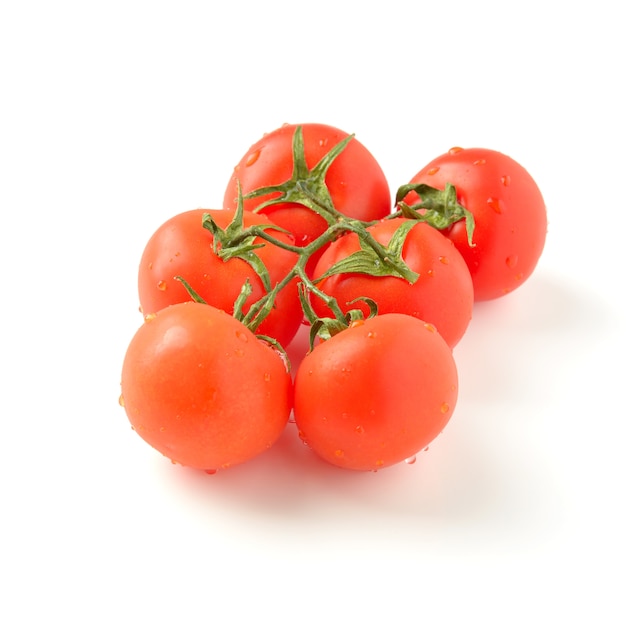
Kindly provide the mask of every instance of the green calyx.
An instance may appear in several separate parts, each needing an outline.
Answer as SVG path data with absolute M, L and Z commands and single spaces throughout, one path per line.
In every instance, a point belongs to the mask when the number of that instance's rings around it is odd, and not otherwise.
M 204 213 L 202 226 L 210 231 L 213 236 L 213 252 L 221 259 L 226 262 L 234 258 L 239 258 L 248 263 L 261 280 L 266 292 L 270 292 L 271 284 L 269 273 L 263 261 L 255 251 L 265 246 L 264 242 L 255 243 L 260 233 L 268 229 L 285 232 L 281 227 L 272 224 L 262 225 L 256 225 L 252 228 L 244 227 L 243 219 L 244 215 L 243 200 L 240 188 L 239 190 L 238 205 L 232 220 L 225 229 L 220 228 L 210 213 Z
M 325 180 L 328 170 L 336 158 L 345 148 L 354 135 L 350 135 L 341 141 L 325 154 L 313 168 L 309 169 L 306 163 L 302 127 L 298 126 L 295 130 L 292 142 L 293 169 L 291 178 L 281 184 L 259 188 L 245 195 L 244 199 L 252 199 L 278 193 L 279 195 L 262 203 L 253 210 L 259 212 L 270 206 L 285 203 L 294 203 L 302 205 L 314 211 L 324 218 L 328 224 L 332 224 L 343 217 L 335 208 Z
M 357 273 L 380 277 L 392 276 L 404 279 L 413 285 L 420 276 L 408 267 L 402 257 L 402 252 L 405 241 L 410 231 L 417 222 L 412 220 L 402 223 L 393 235 L 388 245 L 384 246 L 375 240 L 371 233 L 365 229 L 352 229 L 358 236 L 361 249 L 336 263 L 317 279 L 317 283 L 327 277 L 338 274 Z
M 423 183 L 405 184 L 399 188 L 396 195 L 396 204 L 399 208 L 399 212 L 404 216 L 420 222 L 425 222 L 439 230 L 445 230 L 458 221 L 465 219 L 469 246 L 475 246 L 472 240 L 475 226 L 473 215 L 458 202 L 456 188 L 448 183 L 443 190 L 435 188 Z M 411 192 L 416 192 L 421 200 L 417 204 L 411 205 L 405 203 L 404 198 Z

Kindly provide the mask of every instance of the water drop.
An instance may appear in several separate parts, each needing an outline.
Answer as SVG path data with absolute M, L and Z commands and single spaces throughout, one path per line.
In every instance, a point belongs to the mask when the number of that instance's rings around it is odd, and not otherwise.
M 145 322 L 149 322 L 155 319 L 156 317 L 156 313 L 149 313 L 144 316 L 144 320 Z
M 475 165 L 480 166 L 487 164 L 485 159 L 478 159 L 472 163 Z
M 167 283 L 164 281 L 162 280 L 157 283 L 157 288 L 162 291 L 165 291 L 167 288 Z
M 375 461 L 376 468 L 377 467 L 382 467 L 384 465 L 384 461 L 381 459 L 379 459 Z
M 434 275 L 434 271 L 433 269 L 429 269 L 426 273 L 429 277 L 433 277 Z
M 504 186 L 507 187 L 509 186 L 511 181 L 510 176 L 506 175 L 505 175 L 501 177 L 501 181 Z
M 209 475 L 214 475 L 216 474 L 218 470 L 216 469 L 209 469 L 205 470 L 205 473 Z
M 245 163 L 245 166 L 248 167 L 252 166 L 259 158 L 261 152 L 260 148 L 249 155 Z
M 453 147 L 449 149 L 448 153 L 452 155 L 456 154 L 462 151 L 463 149 L 463 148 L 456 146 L 458 147 Z
M 340 458 L 344 456 L 344 451 L 340 449 L 338 449 L 334 451 L 334 455 L 335 457 Z
M 427 175 L 434 175 L 441 169 L 438 167 L 433 167 L 427 171 Z
M 355 431 L 359 434 L 363 434 L 365 431 L 364 427 L 362 425 L 358 425 L 355 427 Z
M 235 334 L 236 334 L 237 338 L 243 342 L 246 343 L 248 342 L 248 337 L 246 333 L 242 331 L 238 330 L 237 330 Z
M 264 378 L 265 382 L 270 382 L 271 380 L 271 374 L 268 372 L 264 374 Z
M 512 255 L 508 257 L 507 257 L 505 262 L 507 266 L 511 269 L 515 267 L 517 265 L 518 261 L 518 256 L 516 255 Z
M 416 455 L 413 455 L 405 459 L 405 463 L 411 465 L 415 463 L 416 461 Z
M 429 323 L 425 323 L 424 326 L 429 332 L 433 332 L 433 333 L 437 332 L 436 328 L 433 324 Z
M 447 265 L 449 264 L 449 261 L 448 257 L 444 256 L 440 256 L 439 259 L 439 260 L 442 264 Z
M 368 338 L 375 338 L 377 335 L 375 331 L 369 331 L 367 335 Z
M 450 408 L 448 403 L 447 402 L 443 402 L 440 407 L 440 409 L 441 413 L 446 414 L 449 410 Z
M 488 205 L 495 213 L 500 214 L 502 213 L 502 209 L 500 205 L 499 200 L 496 198 L 491 197 L 487 199 L 487 203 Z
M 120 395 L 118 400 L 119 404 L 121 407 L 125 407 L 125 402 L 123 396 L 124 395 Z

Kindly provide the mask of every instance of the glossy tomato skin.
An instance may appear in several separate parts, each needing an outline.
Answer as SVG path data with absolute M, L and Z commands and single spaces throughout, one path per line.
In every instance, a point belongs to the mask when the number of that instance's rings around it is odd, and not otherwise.
M 232 314 L 235 302 L 247 278 L 251 282 L 252 292 L 246 303 L 245 311 L 266 292 L 260 279 L 248 263 L 236 257 L 225 262 L 213 253 L 213 236 L 202 224 L 203 214 L 210 213 L 220 228 L 225 228 L 233 218 L 234 210 L 217 210 L 195 209 L 175 215 L 159 227 L 150 238 L 141 257 L 138 274 L 138 288 L 141 311 L 146 316 L 172 304 L 191 300 L 186 288 L 174 277 L 181 276 L 209 304 Z M 285 347 L 292 340 L 301 323 L 302 315 L 297 292 L 297 284 L 295 280 L 278 294 L 274 308 L 260 326 L 257 332 L 275 338 Z M 297 260 L 297 254 L 269 244 L 256 250 L 269 272 L 272 286 L 288 274 Z M 245 212 L 243 225 L 266 224 L 271 221 L 265 216 Z M 292 243 L 290 236 L 278 231 L 268 230 L 277 239 Z
M 376 471 L 407 459 L 426 447 L 442 430 L 449 420 L 455 408 L 458 394 L 458 379 L 456 366 L 450 348 L 432 326 L 413 317 L 400 314 L 387 314 L 360 321 L 314 348 L 302 361 L 295 377 L 294 398 L 294 415 L 302 440 L 325 461 L 349 470 Z
M 412 284 L 402 278 L 391 276 L 377 277 L 364 274 L 336 274 L 320 280 L 316 285 L 325 293 L 336 298 L 341 309 L 346 313 L 349 309 L 360 308 L 366 316 L 369 311 L 364 302 L 353 302 L 357 297 L 367 296 L 377 302 L 379 314 L 390 313 L 403 313 L 431 323 L 451 347 L 455 346 L 464 335 L 471 320 L 474 300 L 472 280 L 466 263 L 451 241 L 438 231 L 425 223 L 416 223 L 410 231 L 404 243 L 402 256 L 408 267 L 419 274 L 417 281 Z M 313 278 L 318 279 L 334 264 L 360 249 L 358 237 L 351 233 L 333 242 L 320 257 L 313 273 Z M 379 222 L 367 229 L 380 244 L 387 245 L 396 231 L 407 219 L 396 218 Z M 317 314 L 322 317 L 332 315 L 321 299 L 312 296 L 312 304 Z
M 489 300 L 505 295 L 523 284 L 533 272 L 543 251 L 547 230 L 547 215 L 545 203 L 539 187 L 524 167 L 508 156 L 496 151 L 482 148 L 454 148 L 432 161 L 416 174 L 410 182 L 427 184 L 443 190 L 447 182 L 455 186 L 459 203 L 472 213 L 475 220 L 474 247 L 469 247 L 464 219 L 456 223 L 446 233 L 466 260 L 473 277 L 475 301 Z M 413 193 L 412 202 L 417 199 Z
M 132 338 L 123 361 L 121 381 L 123 405 L 134 430 L 150 445 L 176 463 L 203 470 L 221 469 L 249 460 L 271 447 L 285 427 L 292 407 L 292 380 L 279 353 L 259 339 L 237 320 L 221 310 L 193 301 L 170 306 L 149 317 Z
M 306 164 L 312 169 L 335 145 L 348 136 L 346 132 L 328 125 L 315 123 L 297 124 L 287 124 L 265 135 L 250 147 L 235 167 L 224 194 L 224 207 L 236 207 L 238 197 L 237 180 L 244 195 L 262 187 L 281 184 L 291 178 L 293 169 L 292 142 L 296 126 L 302 126 Z M 325 180 L 335 208 L 346 216 L 366 221 L 379 219 L 390 213 L 391 205 L 389 184 L 379 163 L 363 144 L 354 137 L 330 166 Z M 306 245 L 323 233 L 328 225 L 324 219 L 306 207 L 291 203 L 282 203 L 263 210 L 273 221 L 294 235 L 296 244 L 300 246 Z M 244 206 L 247 210 L 252 210 L 268 198 L 245 199 Z

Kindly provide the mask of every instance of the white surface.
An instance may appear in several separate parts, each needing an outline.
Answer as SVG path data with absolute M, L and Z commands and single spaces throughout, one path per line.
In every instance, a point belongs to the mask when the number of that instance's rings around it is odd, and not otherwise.
M 623 61 L 626 54 L 618 3 L 600 0 L 591 4 L 530 3 L 512 9 L 500 2 L 397 2 L 235 3 L 39 2 L 5 3 L 0 10 L 0 219 L 2 359 L 0 570 L 3 578 L 0 623 L 44 624 L 59 616 L 64 624 L 193 624 L 210 623 L 457 624 L 476 619 L 485 624 L 624 623 L 624 482 L 626 466 L 623 392 L 624 318 L 624 122 Z M 291 426 L 274 450 L 246 465 L 209 477 L 172 466 L 133 434 L 118 401 L 121 362 L 128 341 L 140 322 L 135 291 L 136 265 L 147 238 L 160 223 L 178 211 L 219 205 L 231 168 L 254 140 L 284 122 L 321 121 L 354 133 L 377 156 L 394 190 L 427 162 L 453 145 L 493 147 L 519 160 L 539 182 L 549 207 L 550 229 L 544 256 L 530 282 L 506 298 L 478 306 L 470 330 L 456 350 L 461 389 L 458 407 L 447 429 L 416 462 L 369 474 L 343 472 L 318 462 L 302 447 Z

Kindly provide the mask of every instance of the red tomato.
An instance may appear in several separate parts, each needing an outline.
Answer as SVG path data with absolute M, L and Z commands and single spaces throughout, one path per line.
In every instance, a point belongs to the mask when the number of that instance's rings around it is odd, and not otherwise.
M 351 309 L 359 308 L 367 315 L 369 310 L 364 302 L 352 302 L 359 297 L 365 296 L 376 301 L 379 314 L 392 313 L 403 313 L 431 323 L 452 348 L 464 335 L 472 316 L 473 304 L 473 290 L 471 277 L 463 258 L 450 240 L 426 223 L 416 223 L 409 232 L 402 249 L 402 256 L 407 266 L 420 275 L 413 284 L 402 278 L 393 276 L 373 276 L 363 273 L 335 274 L 320 280 L 316 285 L 326 294 L 335 298 L 344 313 Z M 318 279 L 332 266 L 360 249 L 359 239 L 356 234 L 350 233 L 333 242 L 320 257 L 313 273 L 313 280 Z M 378 242 L 387 246 L 396 230 L 408 219 L 395 218 L 391 220 L 382 221 L 367 229 Z M 312 297 L 313 308 L 320 317 L 333 316 L 321 299 Z
M 370 152 L 357 140 L 353 138 L 331 164 L 325 177 L 325 182 L 335 209 L 347 216 L 365 221 L 379 219 L 390 213 L 391 202 L 388 182 L 379 164 Z M 236 207 L 238 196 L 237 181 L 240 185 L 244 195 L 259 188 L 281 184 L 291 178 L 294 166 L 292 143 L 297 125 L 287 124 L 264 136 L 249 148 L 235 168 L 225 192 L 224 207 Z M 262 209 L 277 224 L 293 234 L 297 246 L 306 245 L 323 233 L 328 223 L 312 210 L 300 204 L 290 202 L 278 204 Z M 343 131 L 324 124 L 309 123 L 302 126 L 306 166 L 311 169 L 336 145 L 349 135 Z M 246 199 L 243 206 L 248 210 L 255 210 L 267 197 Z M 307 186 L 314 191 L 319 181 Z
M 209 212 L 220 228 L 226 228 L 233 218 L 234 210 L 215 210 L 195 209 L 174 216 L 158 228 L 147 243 L 140 262 L 138 281 L 139 299 L 142 312 L 146 315 L 156 312 L 172 304 L 191 300 L 186 288 L 174 277 L 182 276 L 205 302 L 232 314 L 235 302 L 246 279 L 251 282 L 252 292 L 244 307 L 244 312 L 255 302 L 266 293 L 260 278 L 246 261 L 237 257 L 224 261 L 213 253 L 213 236 L 202 224 L 202 216 Z M 274 308 L 260 326 L 257 332 L 276 338 L 284 347 L 292 340 L 301 323 L 302 315 L 297 290 L 297 281 L 294 280 L 277 295 Z M 268 244 L 255 250 L 267 268 L 273 286 L 290 272 L 298 258 L 295 253 Z M 244 212 L 244 225 L 266 224 L 271 221 L 265 216 Z M 286 234 L 269 229 L 268 233 L 280 240 L 291 243 L 292 239 Z M 254 243 L 264 243 L 259 237 Z
M 466 260 L 472 276 L 476 301 L 493 299 L 508 293 L 520 286 L 532 274 L 543 251 L 547 229 L 547 217 L 545 203 L 539 188 L 528 172 L 517 162 L 502 153 L 482 148 L 463 149 L 454 148 L 429 163 L 411 179 L 410 183 L 424 183 L 443 190 L 447 182 L 456 187 L 458 202 L 474 215 L 475 227 L 473 237 L 474 247 L 469 246 L 464 220 L 454 223 L 446 233 Z M 413 203 L 417 198 L 413 193 L 411 198 L 407 197 L 407 203 Z
M 292 406 L 292 388 L 291 377 L 279 353 L 252 333 L 240 322 L 223 311 L 204 304 L 187 302 L 170 306 L 149 317 L 132 338 L 124 359 L 121 378 L 122 404 L 135 431 L 149 444 L 176 463 L 204 470 L 214 470 L 241 463 L 267 450 L 277 439 L 286 425 Z
M 440 433 L 451 417 L 457 402 L 457 370 L 450 348 L 432 326 L 413 317 L 400 314 L 386 314 L 356 322 L 347 329 L 316 346 L 302 361 L 295 376 L 294 399 L 294 415 L 302 440 L 325 461 L 341 467 L 356 470 L 378 470 L 409 458 L 427 446 Z

